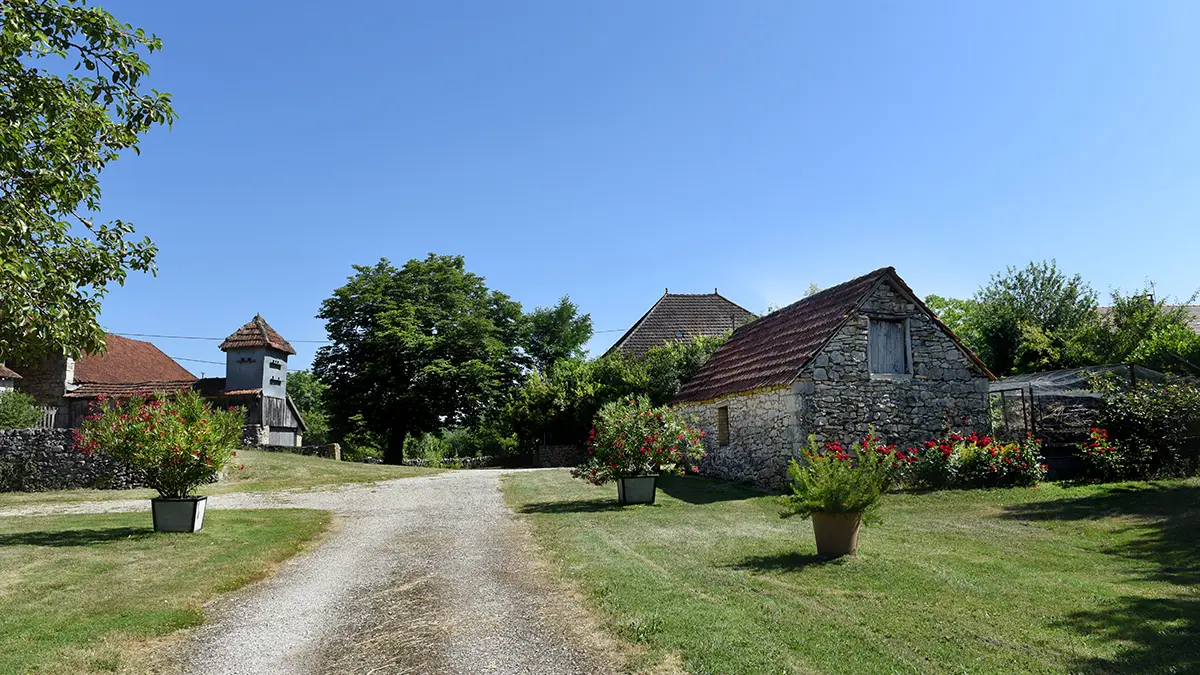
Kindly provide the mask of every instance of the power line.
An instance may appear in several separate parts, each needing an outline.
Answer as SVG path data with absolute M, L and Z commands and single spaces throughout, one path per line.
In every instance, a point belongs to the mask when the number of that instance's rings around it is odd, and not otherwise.
M 226 339 L 222 337 L 192 336 L 153 334 L 126 332 L 113 332 L 113 334 L 126 337 L 143 337 L 165 339 L 199 340 L 212 341 L 222 341 Z M 324 340 L 288 340 L 289 342 L 294 343 L 329 344 L 333 342 L 325 338 Z M 611 329 L 597 330 L 593 331 L 593 334 L 619 332 L 623 332 L 628 329 L 623 328 L 619 329 Z
M 182 357 L 172 356 L 170 358 L 175 360 L 195 362 L 202 363 L 218 365 L 224 366 L 227 363 L 205 360 Z

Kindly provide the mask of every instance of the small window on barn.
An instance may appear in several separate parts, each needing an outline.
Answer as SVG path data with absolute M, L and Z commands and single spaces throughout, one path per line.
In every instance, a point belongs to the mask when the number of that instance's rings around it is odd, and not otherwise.
M 723 446 L 728 445 L 730 441 L 729 421 L 728 406 L 723 406 L 718 409 L 717 440 L 719 445 Z
M 901 375 L 910 373 L 907 342 L 907 323 L 903 320 L 879 319 L 872 318 L 869 322 L 869 365 L 871 374 L 888 374 Z

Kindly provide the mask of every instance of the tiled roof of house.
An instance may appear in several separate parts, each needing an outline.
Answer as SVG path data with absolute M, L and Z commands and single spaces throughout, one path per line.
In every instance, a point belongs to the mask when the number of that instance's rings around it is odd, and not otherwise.
M 889 282 L 915 302 L 984 372 L 991 376 L 986 367 L 916 296 L 890 266 L 819 292 L 739 328 L 683 388 L 677 398 L 678 402 L 708 400 L 731 394 L 792 383 L 808 361 L 816 355 L 862 302 L 880 283 Z
M 85 399 L 101 397 L 126 398 L 134 396 L 140 396 L 145 397 L 160 393 L 173 394 L 185 391 L 193 387 L 196 381 L 194 378 L 187 380 L 163 381 L 149 381 L 129 383 L 113 383 L 93 382 L 83 383 L 66 394 L 67 398 Z
M 2 363 L 0 363 L 0 379 L 8 379 L 13 380 L 18 379 L 22 379 L 21 375 L 7 367 Z
M 77 360 L 74 367 L 74 383 L 86 383 L 120 384 L 183 381 L 195 381 L 195 376 L 177 363 L 151 343 L 110 334 L 106 334 L 107 351 L 103 354 L 88 354 Z
M 1192 331 L 1200 334 L 1200 304 L 1181 305 L 1185 312 L 1188 324 Z M 1112 306 L 1102 306 L 1097 308 L 1102 316 L 1107 314 L 1112 311 Z M 1178 305 L 1166 305 L 1165 308 L 1169 310 L 1180 306 Z
M 281 335 L 268 325 L 261 315 L 256 314 L 254 318 L 225 339 L 218 347 L 223 351 L 233 349 L 263 347 L 269 347 L 283 352 L 290 355 L 295 355 L 296 351 Z
M 724 335 L 737 327 L 755 319 L 755 315 L 715 292 L 711 294 L 677 294 L 665 293 L 605 354 L 620 350 L 633 355 L 644 355 L 649 349 L 676 341 L 689 341 L 700 336 L 713 336 Z

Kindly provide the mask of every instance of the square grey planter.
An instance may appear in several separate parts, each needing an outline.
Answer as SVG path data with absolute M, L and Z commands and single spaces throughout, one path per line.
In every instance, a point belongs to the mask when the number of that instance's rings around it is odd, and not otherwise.
M 651 475 L 617 479 L 618 499 L 618 504 L 651 504 L 655 502 L 657 476 Z
M 160 532 L 190 533 L 200 531 L 203 524 L 207 497 L 199 497 L 175 498 L 166 498 L 160 497 L 152 499 L 152 513 L 154 530 Z

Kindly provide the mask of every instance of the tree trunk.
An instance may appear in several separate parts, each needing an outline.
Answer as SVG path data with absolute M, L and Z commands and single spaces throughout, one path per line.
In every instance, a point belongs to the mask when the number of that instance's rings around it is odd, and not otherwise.
M 404 443 L 407 436 L 407 428 L 393 428 L 388 435 L 386 445 L 384 449 L 384 456 L 383 460 L 385 464 L 399 465 L 403 463 L 404 457 Z

